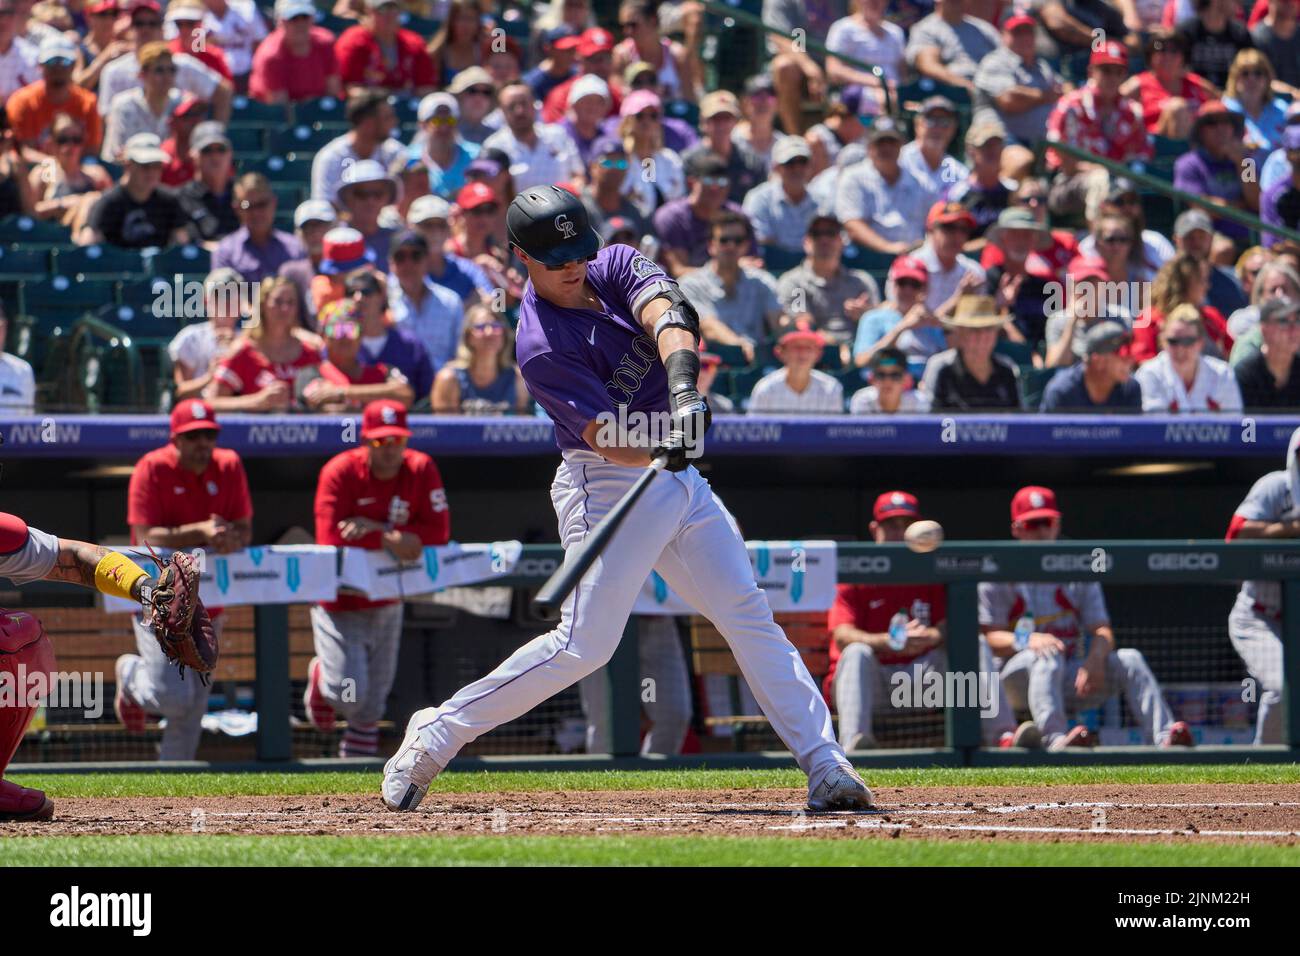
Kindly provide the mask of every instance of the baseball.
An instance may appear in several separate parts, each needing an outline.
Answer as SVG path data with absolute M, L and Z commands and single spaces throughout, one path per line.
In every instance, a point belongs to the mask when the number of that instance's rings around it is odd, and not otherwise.
M 944 537 L 943 527 L 937 522 L 932 520 L 920 520 L 909 525 L 904 534 L 904 540 L 909 549 L 918 553 L 927 553 L 935 550 L 942 544 Z

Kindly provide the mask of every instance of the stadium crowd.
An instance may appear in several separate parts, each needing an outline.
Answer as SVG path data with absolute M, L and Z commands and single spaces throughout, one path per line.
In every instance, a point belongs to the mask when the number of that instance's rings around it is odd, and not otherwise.
M 513 360 L 512 325 L 525 277 L 505 238 L 505 208 L 522 188 L 556 182 L 579 194 L 604 241 L 634 244 L 678 279 L 703 318 L 705 360 L 718 411 L 873 415 L 931 411 L 1204 412 L 1300 407 L 1300 244 L 1213 213 L 1231 207 L 1287 229 L 1300 225 L 1300 120 L 1296 0 L 1257 2 L 1247 18 L 1235 0 L 1032 0 L 1023 9 L 998 0 L 764 0 L 768 59 L 749 77 L 715 76 L 703 55 L 710 19 L 698 2 L 555 0 L 530 11 L 486 0 L 339 0 L 331 10 L 307 0 L 68 0 L 0 0 L 0 214 L 61 223 L 84 249 L 193 247 L 208 264 L 206 316 L 170 341 L 170 401 L 202 395 L 219 411 L 342 411 L 387 397 L 419 411 L 532 412 Z M 287 210 L 279 174 L 235 136 L 241 115 L 266 106 L 298 110 L 310 191 Z M 1170 201 L 1070 152 L 1035 153 L 1043 138 L 1156 172 L 1204 201 L 1154 229 L 1146 220 Z M 0 365 L 4 406 L 34 408 L 39 372 L 9 353 Z M 258 284 L 241 309 L 225 291 L 240 283 Z M 268 120 L 257 142 L 282 144 L 278 123 Z

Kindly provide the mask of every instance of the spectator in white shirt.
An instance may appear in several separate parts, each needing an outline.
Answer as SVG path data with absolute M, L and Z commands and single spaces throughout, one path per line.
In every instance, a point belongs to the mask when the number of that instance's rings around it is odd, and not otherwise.
M 338 192 L 346 168 L 361 160 L 374 159 L 386 170 L 394 159 L 405 153 L 406 147 L 390 135 L 399 122 L 386 92 L 375 89 L 360 89 L 349 94 L 345 110 L 346 118 L 352 128 L 320 149 L 313 160 L 311 178 L 312 185 L 311 198 L 327 200 L 338 205 Z
M 106 119 L 101 157 L 108 162 L 121 163 L 126 142 L 137 133 L 153 133 L 162 140 L 170 136 L 172 116 L 182 100 L 182 94 L 175 87 L 177 69 L 172 53 L 164 42 L 160 41 L 142 46 L 138 52 L 139 86 L 117 95 Z
M 889 84 L 896 85 L 900 80 L 905 58 L 906 41 L 904 32 L 899 26 L 884 19 L 888 0 L 856 0 L 856 13 L 832 23 L 827 35 L 827 76 L 832 85 L 861 84 L 879 95 L 879 83 L 874 74 L 840 60 L 836 53 L 861 62 L 880 66 Z
M 163 23 L 160 5 L 153 0 L 138 0 L 130 5 L 131 26 L 128 36 L 133 50 L 113 60 L 103 68 L 99 78 L 98 103 L 101 114 L 107 114 L 116 96 L 137 86 L 140 79 L 140 66 L 135 52 L 147 44 L 163 41 Z M 182 92 L 194 94 L 197 98 L 212 103 L 212 118 L 226 124 L 231 116 L 233 85 L 217 72 L 188 53 L 177 53 L 173 58 L 177 71 L 173 84 Z
M 1243 400 L 1235 374 L 1227 362 L 1203 354 L 1206 335 L 1199 309 L 1194 305 L 1186 303 L 1175 308 L 1166 319 L 1160 334 L 1163 350 L 1139 368 L 1135 376 L 1141 387 L 1143 412 L 1194 412 L 1241 411 Z
M 499 93 L 499 104 L 507 126 L 485 139 L 484 149 L 501 148 L 510 158 L 516 192 L 535 185 L 556 184 L 569 181 L 581 184 L 583 175 L 582 163 L 573 140 L 563 128 L 538 122 L 532 90 L 524 83 L 513 83 L 504 87 Z
M 927 234 L 926 241 L 915 254 L 926 266 L 929 276 L 926 305 L 937 316 L 943 318 L 954 313 L 958 299 L 963 295 L 979 295 L 985 292 L 987 283 L 984 269 L 974 260 L 962 254 L 962 249 L 976 227 L 974 215 L 959 202 L 937 202 L 928 212 L 925 223 Z
M 967 179 L 970 169 L 948 152 L 959 128 L 959 117 L 956 105 L 947 96 L 935 95 L 924 100 L 915 118 L 914 139 L 902 148 L 899 159 L 900 165 L 918 179 L 927 188 L 927 207 L 935 202 L 947 199 L 953 187 Z
M 811 151 L 804 139 L 785 137 L 773 149 L 773 177 L 749 191 L 744 198 L 742 207 L 753 226 L 756 239 L 761 245 L 771 245 L 790 252 L 801 251 L 807 229 L 817 213 L 817 204 L 808 191 Z
M 775 352 L 783 367 L 763 377 L 754 387 L 747 407 L 750 413 L 768 413 L 839 414 L 844 412 L 843 386 L 837 379 L 814 368 L 822 356 L 826 341 L 820 333 L 806 329 L 797 329 L 785 333 L 779 340 Z
M 904 136 L 889 117 L 879 117 L 869 132 L 868 160 L 845 169 L 838 182 L 834 208 L 836 218 L 842 222 L 852 241 L 871 250 L 900 256 L 913 248 L 924 236 L 923 221 L 928 204 L 929 191 L 913 174 L 900 166 L 899 158 Z
M 228 66 L 240 92 L 246 92 L 254 52 L 257 46 L 269 33 L 266 22 L 253 0 L 202 0 L 208 9 L 203 25 L 211 41 L 221 47 L 224 52 Z
M 252 304 L 241 300 L 249 286 L 233 268 L 223 267 L 210 272 L 204 284 L 206 321 L 187 324 L 169 343 L 168 352 L 173 364 L 175 388 L 174 401 L 178 402 L 187 398 L 199 398 L 212 380 L 212 372 L 223 358 L 233 353 L 240 326 Z
M 32 415 L 35 409 L 35 383 L 33 370 L 28 362 L 5 351 L 8 332 L 8 319 L 0 307 L 0 411 L 10 415 Z
M 931 409 L 928 396 L 916 390 L 914 378 L 910 373 L 906 354 L 898 347 L 890 346 L 877 350 L 870 363 L 870 384 L 854 393 L 850 401 L 849 414 L 866 414 L 893 413 L 913 414 L 926 413 Z
M 41 72 L 37 63 L 37 47 L 18 35 L 19 19 L 15 0 L 0 0 L 0 102 L 4 101 L 19 89 L 41 79 Z

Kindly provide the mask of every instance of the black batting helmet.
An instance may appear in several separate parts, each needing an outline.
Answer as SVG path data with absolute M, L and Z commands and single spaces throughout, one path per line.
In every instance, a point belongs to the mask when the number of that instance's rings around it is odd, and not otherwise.
M 543 265 L 557 266 L 569 262 L 593 257 L 603 243 L 591 226 L 586 209 L 576 195 L 555 185 L 539 185 L 527 189 L 515 198 L 508 209 L 506 221 L 509 242 Z

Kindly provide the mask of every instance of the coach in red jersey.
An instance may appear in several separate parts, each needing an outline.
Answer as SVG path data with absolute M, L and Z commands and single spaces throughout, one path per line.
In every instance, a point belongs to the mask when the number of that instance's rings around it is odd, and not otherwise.
M 403 404 L 386 398 L 369 403 L 362 414 L 362 446 L 336 455 L 321 471 L 315 501 L 316 539 L 319 544 L 388 551 L 400 560 L 417 560 L 425 546 L 446 544 L 450 535 L 450 516 L 444 488 L 436 463 L 426 454 L 406 447 L 410 435 Z M 399 600 L 374 601 L 358 596 L 345 595 L 332 602 L 323 602 L 311 610 L 316 657 L 310 661 L 304 703 L 310 723 L 324 731 L 332 730 L 337 713 L 349 722 L 340 744 L 340 756 L 372 756 L 377 753 L 378 727 L 395 676 L 404 608 Z
M 209 402 L 188 398 L 177 405 L 171 415 L 171 443 L 144 455 L 137 463 L 129 483 L 127 520 L 131 528 L 132 543 L 170 549 L 203 549 L 208 553 L 223 554 L 241 550 L 251 542 L 253 509 L 247 478 L 238 453 L 216 446 L 220 428 Z M 201 732 L 201 718 L 206 711 L 209 687 L 192 677 L 182 680 L 180 670 L 170 664 L 162 653 L 151 628 L 137 615 L 132 619 L 139 653 L 120 656 L 115 665 L 116 686 L 115 711 L 127 730 L 143 731 L 147 712 L 167 717 L 160 750 L 161 760 L 194 760 Z M 219 639 L 225 619 L 220 608 L 208 608 Z
M 835 602 L 828 615 L 830 669 L 823 687 L 839 714 L 839 740 L 846 751 L 875 747 L 871 718 L 881 689 L 888 691 L 889 679 L 894 673 L 945 669 L 946 604 L 944 586 L 936 584 L 838 584 Z M 901 542 L 908 526 L 921 517 L 918 500 L 906 491 L 890 491 L 876 498 L 870 530 L 876 543 Z M 891 620 L 901 613 L 902 632 L 891 636 Z

